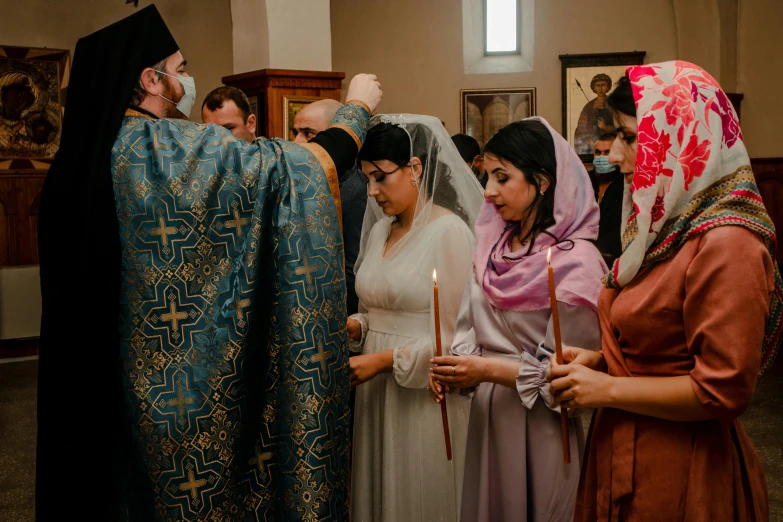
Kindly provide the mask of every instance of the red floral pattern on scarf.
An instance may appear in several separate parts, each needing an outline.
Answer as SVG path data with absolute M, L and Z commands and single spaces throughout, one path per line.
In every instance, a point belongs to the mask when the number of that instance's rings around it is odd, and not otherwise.
M 682 77 L 675 84 L 667 86 L 662 92 L 664 96 L 668 98 L 668 101 L 658 103 L 665 103 L 665 110 L 666 120 L 669 125 L 674 125 L 679 120 L 681 120 L 681 124 L 686 127 L 694 120 L 695 112 L 691 87 L 696 85 L 690 83 L 687 77 Z
M 672 146 L 669 134 L 659 131 L 655 126 L 655 119 L 653 115 L 643 118 L 638 127 L 638 139 L 640 144 L 645 142 L 646 146 L 638 148 L 636 166 L 633 183 L 635 188 L 649 187 L 654 185 L 659 174 L 671 177 L 673 173 L 672 169 L 664 167 L 667 155 Z
M 687 145 L 678 158 L 678 162 L 682 167 L 684 179 L 684 188 L 687 191 L 692 180 L 696 177 L 700 177 L 704 171 L 711 153 L 709 148 L 710 142 L 707 138 L 699 144 L 699 138 L 697 134 L 692 134 Z
M 628 232 L 623 237 L 623 254 L 616 262 L 617 285 L 622 286 L 632 279 L 644 262 L 648 250 L 654 245 L 663 226 L 684 211 L 693 196 L 713 183 L 715 172 L 728 167 L 721 164 L 724 152 L 739 146 L 744 147 L 737 117 L 729 99 L 714 79 L 704 70 L 688 62 L 677 61 L 630 67 L 627 71 L 637 109 L 638 133 L 636 165 L 631 187 L 633 208 L 629 209 Z
M 777 239 L 773 224 L 766 212 L 750 172 L 750 162 L 735 111 L 719 84 L 704 70 L 687 62 L 677 61 L 628 68 L 627 74 L 630 80 L 636 108 L 638 125 L 638 147 L 630 200 L 624 210 L 630 215 L 623 236 L 623 252 L 605 279 L 605 284 L 612 288 L 624 287 L 634 279 L 641 268 L 668 258 L 690 238 L 718 226 L 730 225 L 746 227 L 762 236 L 774 260 Z M 783 279 L 776 267 L 775 274 L 776 289 L 771 296 L 762 356 L 762 369 L 770 365 L 779 340 L 783 339 Z M 700 206 L 697 212 L 689 212 L 690 205 L 695 202 Z

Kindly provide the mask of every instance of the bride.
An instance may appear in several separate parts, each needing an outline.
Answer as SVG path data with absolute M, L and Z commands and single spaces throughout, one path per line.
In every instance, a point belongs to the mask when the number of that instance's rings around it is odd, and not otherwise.
M 364 220 L 360 253 L 356 265 L 356 288 L 362 312 L 349 317 L 347 326 L 351 349 L 362 354 L 351 358 L 351 385 L 357 388 L 355 413 L 351 508 L 353 522 L 458 521 L 467 424 L 470 405 L 469 400 L 455 395 L 447 401 L 454 460 L 447 460 L 440 406 L 432 401 L 427 390 L 431 358 L 435 355 L 433 311 L 433 269 L 437 269 L 442 347 L 450 347 L 462 295 L 471 272 L 474 238 L 471 229 L 483 201 L 481 187 L 458 153 L 440 121 L 430 116 L 386 115 L 375 118 L 358 158 L 370 196 Z

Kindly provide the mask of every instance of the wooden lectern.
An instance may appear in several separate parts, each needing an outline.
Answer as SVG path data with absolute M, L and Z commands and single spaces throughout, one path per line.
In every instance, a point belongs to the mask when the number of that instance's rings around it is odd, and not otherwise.
M 329 98 L 339 101 L 345 73 L 335 72 L 269 69 L 261 70 L 229 76 L 222 78 L 223 84 L 241 89 L 249 98 L 252 111 L 258 119 L 257 134 L 269 137 L 294 139 L 289 133 L 293 123 L 293 117 L 301 108 L 315 100 Z

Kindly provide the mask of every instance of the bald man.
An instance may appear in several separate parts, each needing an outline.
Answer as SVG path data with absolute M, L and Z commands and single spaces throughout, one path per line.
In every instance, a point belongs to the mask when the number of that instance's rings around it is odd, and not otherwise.
M 346 266 L 347 306 L 348 316 L 358 312 L 358 299 L 355 289 L 355 282 L 354 265 L 359 252 L 362 224 L 367 201 L 367 186 L 362 180 L 363 174 L 355 167 L 348 171 L 340 178 L 339 183 L 342 206 L 343 231 Z M 343 104 L 335 100 L 329 99 L 324 99 L 312 103 L 305 107 L 295 116 L 293 126 L 295 134 L 294 142 L 299 144 L 308 142 L 317 134 L 327 129 L 329 124 Z
M 335 117 L 336 111 L 344 105 L 338 101 L 331 99 L 322 99 L 308 105 L 298 112 L 294 119 L 293 125 L 295 136 L 294 142 L 299 144 L 306 143 L 318 133 L 327 129 L 329 122 Z

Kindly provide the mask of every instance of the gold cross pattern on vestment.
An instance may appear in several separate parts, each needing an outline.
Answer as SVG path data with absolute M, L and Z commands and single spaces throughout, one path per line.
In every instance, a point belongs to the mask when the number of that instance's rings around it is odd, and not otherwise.
M 297 275 L 306 275 L 306 280 L 308 285 L 312 285 L 313 281 L 312 274 L 318 269 L 317 265 L 311 265 L 307 256 L 303 256 L 304 263 L 301 267 L 297 267 L 294 272 Z
M 151 234 L 162 238 L 162 242 L 165 247 L 168 247 L 169 241 L 169 235 L 173 235 L 178 231 L 176 227 L 167 227 L 163 216 L 159 216 L 158 222 L 159 226 L 151 229 Z

